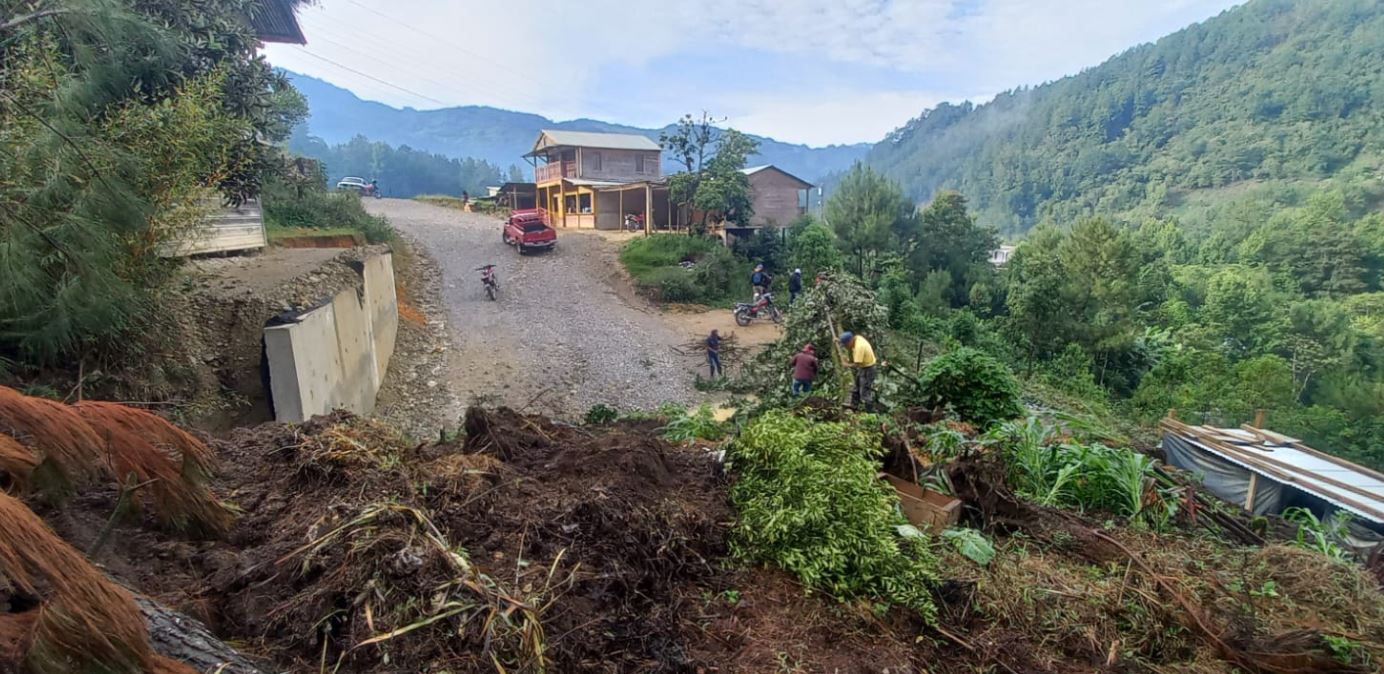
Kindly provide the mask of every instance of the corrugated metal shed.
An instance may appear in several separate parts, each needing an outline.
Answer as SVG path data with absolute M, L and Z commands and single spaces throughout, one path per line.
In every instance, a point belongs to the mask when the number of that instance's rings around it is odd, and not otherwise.
M 578 147 L 606 149 L 660 151 L 660 146 L 655 141 L 642 135 L 554 130 L 542 130 L 530 154 L 534 154 L 553 147 Z
M 1273 482 L 1294 487 L 1377 524 L 1384 524 L 1384 474 L 1310 448 L 1296 439 L 1252 426 L 1243 426 L 1237 429 L 1187 425 L 1172 419 L 1165 419 L 1161 425 L 1165 434 L 1172 434 L 1179 440 Z
M 208 216 L 206 225 L 190 232 L 188 238 L 174 242 L 164 248 L 163 255 L 171 257 L 181 257 L 200 254 L 264 249 L 267 243 L 260 203 L 255 199 L 239 205 L 219 208 Z
M 306 44 L 306 39 L 296 19 L 295 8 L 299 4 L 299 0 L 261 0 L 251 7 L 250 20 L 258 38 L 265 42 L 300 44 Z

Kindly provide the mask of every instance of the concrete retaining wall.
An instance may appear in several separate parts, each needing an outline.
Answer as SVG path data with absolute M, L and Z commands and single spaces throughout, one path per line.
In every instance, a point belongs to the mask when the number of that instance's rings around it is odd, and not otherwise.
M 340 408 L 359 414 L 370 414 L 393 352 L 398 323 L 397 302 L 391 256 L 385 252 L 352 264 L 361 277 L 358 286 L 340 291 L 326 303 L 296 316 L 291 323 L 265 327 L 264 334 L 275 420 L 297 422 Z

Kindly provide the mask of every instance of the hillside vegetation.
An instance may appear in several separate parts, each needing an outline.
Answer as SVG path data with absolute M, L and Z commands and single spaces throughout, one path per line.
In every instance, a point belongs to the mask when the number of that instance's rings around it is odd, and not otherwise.
M 1215 18 L 1117 56 L 1099 66 L 1049 84 L 1006 92 L 983 106 L 943 104 L 913 120 L 872 149 L 864 161 L 900 183 L 913 199 L 928 200 L 940 189 L 957 189 L 970 201 L 982 222 L 1012 236 L 1044 220 L 1063 222 L 1089 214 L 1112 214 L 1133 220 L 1152 215 L 1176 214 L 1196 231 L 1210 227 L 1226 201 L 1298 204 L 1302 196 L 1324 182 L 1370 202 L 1378 197 L 1384 118 L 1378 112 L 1384 98 L 1384 4 L 1371 0 L 1254 0 Z

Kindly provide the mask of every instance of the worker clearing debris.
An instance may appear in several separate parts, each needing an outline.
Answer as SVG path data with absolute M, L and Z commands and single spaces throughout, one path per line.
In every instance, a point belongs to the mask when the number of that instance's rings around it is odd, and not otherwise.
M 789 364 L 792 369 L 791 395 L 798 396 L 810 393 L 817 373 L 819 364 L 812 344 L 808 343 L 804 345 L 801 351 L 794 355 Z
M 874 402 L 874 387 L 877 371 L 877 360 L 872 346 L 866 339 L 849 331 L 844 331 L 840 337 L 840 344 L 846 350 L 844 366 L 853 371 L 853 387 L 851 395 L 851 407 L 858 409 L 870 409 Z

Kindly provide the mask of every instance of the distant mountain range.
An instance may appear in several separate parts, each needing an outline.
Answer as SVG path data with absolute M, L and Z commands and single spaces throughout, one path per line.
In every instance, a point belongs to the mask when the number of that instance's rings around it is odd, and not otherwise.
M 330 144 L 343 144 L 359 134 L 376 141 L 462 158 L 468 157 L 487 161 L 501 168 L 519 164 L 531 178 L 531 170 L 522 159 L 542 129 L 558 129 L 641 134 L 656 140 L 663 129 L 646 129 L 588 119 L 555 121 L 539 115 L 481 106 L 465 106 L 430 110 L 400 109 L 361 99 L 349 91 L 313 77 L 287 72 L 293 84 L 306 98 L 309 104 L 308 133 Z M 760 154 L 750 158 L 750 164 L 773 164 L 808 181 L 816 181 L 825 175 L 847 169 L 870 149 L 870 144 L 838 145 L 816 148 L 755 136 L 760 142 Z M 665 170 L 675 170 L 665 162 Z

